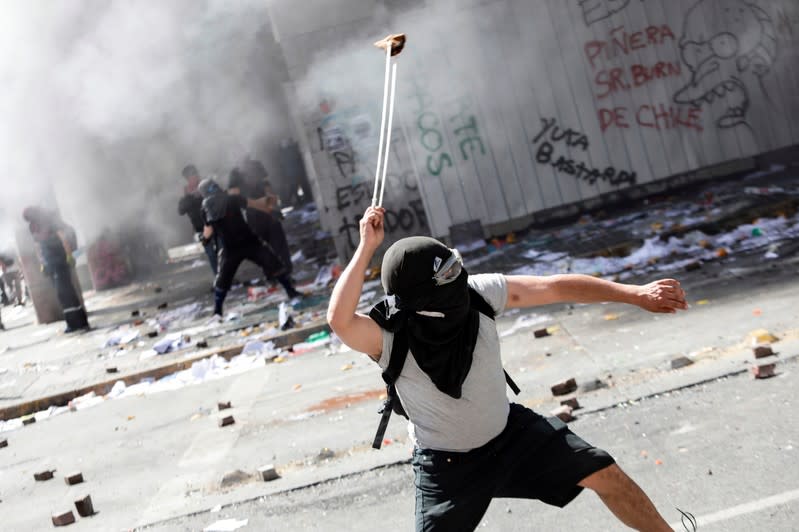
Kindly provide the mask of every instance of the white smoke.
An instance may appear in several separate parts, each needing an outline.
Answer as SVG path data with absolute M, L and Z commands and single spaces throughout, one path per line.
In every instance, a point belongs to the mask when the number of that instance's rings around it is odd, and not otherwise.
M 183 186 L 179 171 L 186 163 L 195 163 L 203 174 L 224 174 L 246 155 L 261 156 L 264 146 L 290 134 L 280 88 L 284 75 L 274 53 L 266 3 L 258 0 L 171 0 L 167 2 L 142 2 L 127 0 L 91 0 L 79 2 L 8 0 L 0 24 L 0 82 L 4 88 L 0 106 L 0 145 L 4 146 L 0 172 L 0 247 L 5 247 L 25 205 L 37 202 L 53 208 L 53 197 L 65 220 L 75 225 L 85 243 L 102 230 L 133 218 L 161 227 L 168 241 L 187 232 L 188 221 L 179 219 L 174 208 Z

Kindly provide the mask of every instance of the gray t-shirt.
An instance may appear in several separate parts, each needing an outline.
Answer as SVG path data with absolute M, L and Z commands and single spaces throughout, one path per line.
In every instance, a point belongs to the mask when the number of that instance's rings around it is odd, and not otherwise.
M 461 398 L 456 399 L 438 390 L 428 375 L 421 370 L 410 351 L 395 385 L 402 404 L 410 419 L 408 428 L 410 437 L 416 446 L 426 449 L 463 452 L 482 446 L 495 437 L 504 429 L 509 411 L 509 402 L 506 392 L 506 383 L 500 356 L 500 345 L 495 321 L 480 313 L 480 324 L 471 368 L 463 384 Z M 500 274 L 477 274 L 469 277 L 469 285 L 482 295 L 498 315 L 504 310 L 507 300 L 507 287 L 505 277 Z M 394 334 L 383 330 L 383 350 L 378 365 L 384 370 L 388 367 Z

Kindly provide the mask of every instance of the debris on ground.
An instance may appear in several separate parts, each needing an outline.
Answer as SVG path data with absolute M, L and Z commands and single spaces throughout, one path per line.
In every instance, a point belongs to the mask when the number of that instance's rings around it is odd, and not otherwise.
M 680 369 L 694 364 L 694 361 L 689 358 L 685 356 L 679 356 L 672 359 L 670 363 L 671 365 L 671 369 Z
M 560 405 L 568 406 L 572 408 L 574 410 L 580 409 L 581 407 L 579 403 L 577 398 L 569 398 L 560 401 Z
M 750 371 L 756 379 L 764 379 L 776 376 L 775 375 L 776 363 L 770 363 L 768 364 L 760 364 L 752 366 Z
M 64 526 L 75 523 L 75 519 L 74 515 L 70 509 L 69 511 L 59 514 L 52 514 L 52 522 L 55 527 Z
M 273 464 L 270 464 L 265 466 L 259 467 L 257 471 L 259 475 L 263 481 L 271 481 L 280 478 L 280 476 L 277 472 Z
M 37 481 L 44 481 L 52 479 L 56 470 L 52 469 L 53 470 L 45 470 L 40 472 L 34 473 L 34 479 Z
M 568 405 L 561 405 L 550 412 L 550 415 L 557 417 L 562 421 L 567 423 L 575 419 L 573 415 L 572 416 L 573 408 Z
M 765 329 L 757 329 L 750 332 L 747 337 L 753 347 L 759 344 L 768 344 L 773 343 L 779 341 L 777 337 Z
M 220 483 L 220 488 L 227 488 L 231 486 L 244 483 L 252 480 L 252 475 L 248 473 L 241 470 L 236 470 L 231 472 L 224 475 Z
M 68 485 L 73 485 L 78 484 L 84 482 L 83 476 L 81 472 L 74 472 L 65 476 L 65 483 Z
M 248 525 L 248 519 L 239 520 L 231 518 L 232 519 L 227 519 L 219 520 L 204 528 L 202 532 L 232 532 Z
M 74 501 L 75 506 L 78 513 L 81 517 L 88 517 L 93 515 L 96 513 L 93 507 L 93 504 L 90 495 L 86 495 L 86 496 L 80 499 Z
M 753 348 L 753 351 L 755 359 L 764 358 L 775 355 L 770 345 L 758 345 Z
M 551 386 L 551 391 L 554 396 L 566 395 L 573 392 L 577 390 L 577 384 L 575 378 L 569 378 L 569 379 L 562 381 Z

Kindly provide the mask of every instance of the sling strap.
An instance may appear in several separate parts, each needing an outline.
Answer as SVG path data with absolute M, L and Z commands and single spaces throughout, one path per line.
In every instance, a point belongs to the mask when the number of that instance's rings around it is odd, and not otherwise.
M 386 384 L 386 398 L 378 411 L 381 417 L 372 447 L 376 449 L 381 448 L 384 437 L 392 411 L 404 417 L 408 417 L 396 392 L 395 383 L 401 372 L 405 362 L 409 348 L 407 334 L 402 328 L 394 333 L 391 355 L 388 366 L 381 376 Z M 476 291 L 470 287 L 470 304 L 472 308 L 494 320 L 496 315 L 490 304 Z M 503 369 L 506 382 L 516 396 L 520 393 L 520 389 L 507 372 Z

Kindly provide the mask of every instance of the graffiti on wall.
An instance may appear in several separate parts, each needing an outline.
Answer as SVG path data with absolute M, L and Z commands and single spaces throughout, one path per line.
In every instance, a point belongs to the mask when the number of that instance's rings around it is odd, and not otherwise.
M 399 174 L 389 172 L 386 177 L 386 189 L 395 191 L 397 196 L 414 198 L 407 201 L 406 205 L 397 208 L 390 206 L 386 207 L 385 220 L 385 230 L 387 235 L 391 235 L 397 232 L 410 233 L 427 230 L 427 220 L 421 199 L 414 196 L 419 196 L 417 183 L 413 171 L 407 170 Z M 357 184 L 340 186 L 336 190 L 336 207 L 339 212 L 356 211 L 350 216 L 344 215 L 336 233 L 345 237 L 350 250 L 354 250 L 357 246 L 359 239 L 359 222 L 360 215 L 371 203 L 373 191 L 371 187 L 371 182 L 362 182 Z
M 746 0 L 699 0 L 686 13 L 679 45 L 682 60 L 691 74 L 689 82 L 675 93 L 673 99 L 675 103 L 692 105 L 697 108 L 709 108 L 713 110 L 716 127 L 724 129 L 743 125 L 748 127 L 748 117 L 752 95 L 757 91 L 767 102 L 769 98 L 762 80 L 769 72 L 777 57 L 778 45 L 775 27 L 769 15 L 753 2 Z
M 541 129 L 531 142 L 537 147 L 536 162 L 540 165 L 550 165 L 557 173 L 571 176 L 578 180 L 582 180 L 590 185 L 594 185 L 599 181 L 605 182 L 613 186 L 622 186 L 635 185 L 637 178 L 636 172 L 621 170 L 609 166 L 602 169 L 594 168 L 582 161 L 578 161 L 570 157 L 556 152 L 557 147 L 567 148 L 577 151 L 587 152 L 590 146 L 589 138 L 583 133 L 574 129 L 561 127 L 555 118 L 541 118 Z
M 327 161 L 328 172 L 317 172 L 321 179 L 331 179 L 334 186 L 334 196 L 325 200 L 326 210 L 334 222 L 332 232 L 345 246 L 341 251 L 348 255 L 356 249 L 359 239 L 359 220 L 366 208 L 371 204 L 374 187 L 374 170 L 376 166 L 376 146 L 375 131 L 369 116 L 356 106 L 343 110 L 338 109 L 334 100 L 326 97 L 320 104 L 321 117 L 316 128 L 318 161 Z M 417 234 L 429 231 L 415 176 L 411 170 L 401 170 L 409 166 L 398 148 L 404 141 L 401 129 L 395 128 L 392 132 L 391 167 L 398 170 L 387 174 L 384 203 L 386 208 L 385 227 L 387 235 Z
M 427 88 L 421 84 L 418 78 L 414 78 L 411 97 L 416 105 L 414 110 L 416 131 L 419 143 L 426 154 L 424 167 L 430 175 L 439 177 L 445 169 L 450 168 L 458 161 L 467 161 L 487 154 L 486 145 L 483 139 L 477 118 L 473 112 L 474 103 L 468 95 L 460 94 L 450 102 L 449 108 L 444 121 L 434 109 L 433 97 Z M 448 137 L 454 139 L 456 147 L 454 159 L 444 140 Z
M 668 25 L 662 24 L 633 30 L 629 30 L 623 26 L 612 28 L 603 39 L 594 39 L 584 43 L 583 50 L 593 74 L 593 81 L 596 100 L 600 103 L 616 93 L 626 93 L 666 78 L 682 76 L 682 67 L 679 59 L 658 61 L 653 64 L 625 63 L 630 55 L 647 48 L 658 48 L 675 45 L 676 35 Z M 627 129 L 633 125 L 658 130 L 690 129 L 702 131 L 701 108 L 693 104 L 686 106 L 668 102 L 648 102 L 631 109 L 626 106 L 598 106 L 597 111 L 601 131 L 604 132 L 610 128 Z

